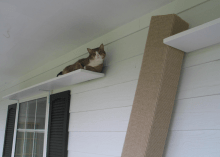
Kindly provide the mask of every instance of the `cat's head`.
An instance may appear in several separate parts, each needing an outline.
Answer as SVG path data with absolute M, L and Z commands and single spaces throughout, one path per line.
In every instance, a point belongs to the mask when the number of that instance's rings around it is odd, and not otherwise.
M 93 60 L 94 59 L 100 59 L 101 60 L 102 59 L 103 61 L 106 55 L 106 52 L 104 50 L 104 45 L 102 44 L 101 43 L 100 47 L 93 49 L 87 48 L 88 51 L 90 55 L 89 54 L 89 58 Z

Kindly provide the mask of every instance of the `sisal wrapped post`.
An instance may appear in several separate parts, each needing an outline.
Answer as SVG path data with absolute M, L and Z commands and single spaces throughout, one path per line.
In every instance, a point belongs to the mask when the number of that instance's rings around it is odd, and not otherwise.
M 163 39 L 180 32 L 188 29 L 189 25 L 175 14 L 169 14 L 171 15 L 153 16 L 151 19 L 146 45 L 139 78 L 128 127 L 127 133 L 122 154 L 122 157 L 162 157 L 169 126 L 173 108 L 179 80 L 184 52 L 173 48 L 163 44 Z

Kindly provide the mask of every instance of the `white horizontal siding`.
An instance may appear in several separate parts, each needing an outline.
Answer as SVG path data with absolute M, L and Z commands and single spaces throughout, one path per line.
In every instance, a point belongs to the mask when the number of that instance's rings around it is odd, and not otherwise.
M 106 155 L 100 154 L 102 155 L 98 154 L 84 153 L 78 152 L 68 151 L 68 157 L 121 157 L 119 156 L 112 156 Z
M 123 146 L 125 138 L 126 132 L 70 132 L 69 135 L 69 144 L 68 149 L 69 151 L 80 152 L 95 154 L 105 155 L 116 156 L 121 156 Z
M 210 96 L 200 97 L 194 98 L 179 100 L 177 100 L 175 104 L 175 112 L 182 113 L 180 112 L 184 113 L 186 112 L 193 113 L 200 113 L 209 112 L 214 113 L 219 112 L 220 114 L 220 103 L 219 105 L 220 99 L 220 95 L 214 95 Z
M 0 119 L 5 120 L 7 117 L 7 109 L 3 110 L 0 110 Z
M 198 65 L 183 69 L 182 72 L 179 87 L 177 100 L 178 99 L 193 98 L 193 97 L 206 96 L 210 95 L 219 94 L 220 78 L 219 68 L 220 66 L 220 60 L 216 60 L 214 61 Z
M 88 132 L 116 132 L 127 131 L 128 123 L 129 122 L 128 120 L 120 121 L 114 121 L 109 120 L 105 121 L 101 121 L 90 123 L 91 122 L 85 123 L 77 123 L 71 124 L 71 125 L 69 129 L 70 132 L 79 132 L 83 131 Z M 112 114 L 114 114 L 113 112 Z M 71 123 L 71 121 L 69 122 Z
M 5 130 L 1 131 L 3 130 L 0 130 L 0 136 L 1 134 L 0 138 L 0 142 L 1 140 L 0 145 L 0 153 L 2 153 L 3 148 L 4 138 Z
M 198 65 L 201 64 L 202 64 L 214 61 L 214 60 L 218 60 L 220 57 L 219 48 L 220 50 L 220 44 L 216 44 L 216 45 L 202 49 L 199 50 L 195 52 L 187 54 L 185 57 L 183 65 L 183 68 L 185 68 Z M 208 52 L 210 53 L 207 53 Z
M 87 111 L 98 110 L 102 109 L 115 108 L 127 106 L 132 106 L 135 93 L 137 84 L 137 80 L 133 80 L 135 81 L 126 82 L 124 83 L 111 86 L 105 87 L 98 89 L 85 92 L 76 94 L 72 94 L 71 101 L 70 112 L 78 112 Z M 123 76 L 123 71 L 122 74 Z
M 177 100 L 175 104 L 175 109 L 173 115 L 172 124 L 171 122 L 170 130 L 212 130 L 220 130 L 220 120 L 219 122 L 220 116 L 220 95 L 213 95 L 215 96 L 210 96 L 194 98 L 189 99 Z
M 144 45 L 145 47 L 148 31 L 149 28 L 145 28 L 145 29 L 139 31 L 126 37 L 121 39 L 106 46 L 108 53 L 106 57 L 106 65 L 108 66 L 116 63 L 126 59 L 131 58 L 137 55 L 145 53 L 144 52 Z
M 183 69 L 182 72 L 180 84 L 179 89 L 181 91 L 189 90 L 197 88 L 214 86 L 215 85 L 219 85 L 220 83 L 220 75 L 219 70 L 220 64 L 220 60 L 216 61 L 215 61 L 188 68 Z
M 206 86 L 193 89 L 178 91 L 177 98 L 177 99 L 181 100 L 182 99 L 186 99 L 198 97 L 210 96 L 215 95 L 219 95 L 220 93 L 220 85 L 214 85 L 212 86 Z
M 220 120 L 220 114 L 218 113 L 207 112 L 201 113 L 193 113 L 187 112 L 185 113 L 174 113 L 173 116 L 175 117 L 172 122 L 171 128 L 169 129 L 174 130 L 213 130 L 217 129 L 220 130 L 220 123 L 219 118 Z
M 6 110 L 7 111 L 9 103 L 10 104 L 14 104 L 12 103 L 11 103 L 6 100 L 7 101 L 2 101 L 0 107 L 0 113 L 1 111 L 4 112 L 4 111 L 1 110 Z M 13 102 L 14 102 L 14 101 L 13 100 Z
M 170 131 L 168 138 L 167 147 L 166 145 L 167 148 L 164 153 L 163 157 L 219 157 L 220 155 L 220 130 L 210 130 L 204 131 L 206 130 L 203 130 L 199 131 Z
M 5 131 L 6 130 L 0 130 L 0 134 L 2 135 L 3 134 L 4 135 Z M 3 141 L 4 141 L 4 136 L 1 136 L 0 135 L 0 140 Z
M 0 119 L 0 131 L 5 131 L 6 119 L 2 119 L 1 121 Z
M 119 108 L 109 109 L 94 111 L 85 112 L 75 113 L 71 113 L 70 116 L 70 120 L 69 131 L 76 131 L 74 132 L 81 131 L 86 131 L 95 132 L 93 131 L 102 132 L 106 132 L 104 131 L 113 132 L 118 132 L 122 131 L 126 132 L 130 116 L 131 110 L 131 106 L 129 107 L 125 107 Z

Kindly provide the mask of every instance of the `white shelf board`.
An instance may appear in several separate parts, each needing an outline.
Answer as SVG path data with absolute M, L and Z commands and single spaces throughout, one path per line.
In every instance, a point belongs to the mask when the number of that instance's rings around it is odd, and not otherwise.
M 217 19 L 209 22 L 193 28 L 174 35 L 166 38 L 163 40 L 164 44 L 166 44 L 177 49 L 181 50 L 185 52 L 190 52 L 207 47 L 215 44 L 220 43 L 220 18 Z
M 104 77 L 104 74 L 81 69 L 69 73 L 55 78 L 54 78 L 41 83 L 35 85 L 24 89 L 11 94 L 3 97 L 3 99 L 18 100 L 34 95 L 36 95 L 46 91 L 49 91 L 72 85 L 98 78 Z

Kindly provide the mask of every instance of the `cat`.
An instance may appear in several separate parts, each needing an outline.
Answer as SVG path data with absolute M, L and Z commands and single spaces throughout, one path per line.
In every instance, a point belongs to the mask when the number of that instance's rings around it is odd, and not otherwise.
M 102 44 L 101 43 L 100 47 L 93 49 L 87 48 L 88 52 L 89 52 L 89 56 L 86 58 L 81 59 L 79 60 L 75 63 L 64 68 L 64 70 L 60 72 L 57 76 L 58 77 L 59 75 L 63 75 L 70 72 L 80 69 L 83 69 L 92 71 L 97 72 L 101 72 L 103 68 L 103 62 L 106 55 L 106 52 L 104 50 L 104 45 Z

